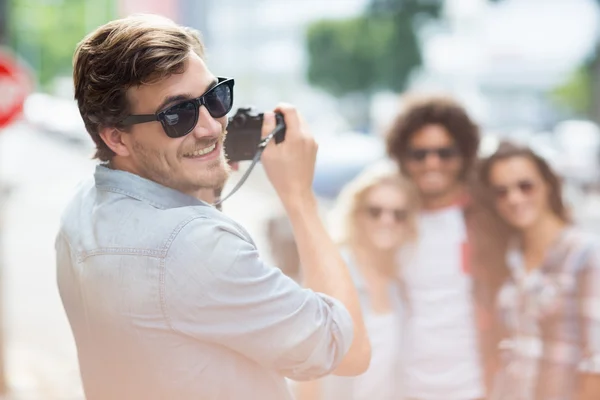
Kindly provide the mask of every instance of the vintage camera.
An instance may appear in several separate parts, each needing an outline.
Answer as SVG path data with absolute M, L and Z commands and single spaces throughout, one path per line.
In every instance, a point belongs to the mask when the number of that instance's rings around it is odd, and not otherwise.
M 263 117 L 264 113 L 258 113 L 251 108 L 239 108 L 233 116 L 229 119 L 226 137 L 224 143 L 224 147 L 225 153 L 229 161 L 233 162 L 249 160 L 252 160 L 256 154 L 259 145 L 261 141 L 261 133 Z M 281 143 L 285 137 L 285 122 L 282 114 L 276 112 L 276 125 L 284 127 L 274 137 L 275 143 Z

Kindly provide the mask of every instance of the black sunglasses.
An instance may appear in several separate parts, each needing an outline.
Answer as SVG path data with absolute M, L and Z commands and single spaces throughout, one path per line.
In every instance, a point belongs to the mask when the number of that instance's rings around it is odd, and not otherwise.
M 128 126 L 155 121 L 160 121 L 167 136 L 174 138 L 180 138 L 190 133 L 195 127 L 198 121 L 200 107 L 205 106 L 210 115 L 214 118 L 220 118 L 224 116 L 231 110 L 233 103 L 233 93 L 234 79 L 231 79 L 219 77 L 217 84 L 198 98 L 184 100 L 173 105 L 164 110 L 154 114 L 130 115 L 120 122 L 124 126 Z
M 407 220 L 409 215 L 408 211 L 403 209 L 387 209 L 382 207 L 376 206 L 368 206 L 365 208 L 370 218 L 377 220 L 380 219 L 383 214 L 388 212 L 392 214 L 396 222 L 403 222 Z
M 535 182 L 528 180 L 521 180 L 512 186 L 521 192 L 523 194 L 528 196 L 532 193 L 536 186 Z M 495 186 L 493 189 L 495 195 L 497 199 L 504 199 L 510 194 L 511 186 Z
M 437 155 L 440 160 L 449 160 L 455 157 L 459 156 L 459 150 L 454 146 L 447 146 L 449 147 L 429 148 L 413 148 L 408 150 L 407 154 L 410 159 L 416 161 L 422 162 L 431 154 Z

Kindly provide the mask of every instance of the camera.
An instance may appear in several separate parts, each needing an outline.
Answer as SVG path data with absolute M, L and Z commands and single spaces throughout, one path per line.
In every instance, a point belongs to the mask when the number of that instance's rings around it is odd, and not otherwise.
M 224 143 L 224 148 L 227 159 L 232 162 L 251 160 L 255 157 L 262 139 L 261 134 L 262 125 L 264 113 L 258 113 L 250 107 L 239 108 L 233 116 L 229 118 L 226 137 Z M 275 144 L 281 143 L 285 137 L 285 122 L 282 114 L 276 112 L 276 125 L 284 128 L 274 135 Z

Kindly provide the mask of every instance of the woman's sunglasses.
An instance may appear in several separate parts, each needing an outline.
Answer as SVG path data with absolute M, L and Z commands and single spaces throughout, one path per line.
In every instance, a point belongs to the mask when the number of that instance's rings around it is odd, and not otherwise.
M 125 118 L 121 123 L 124 126 L 128 126 L 155 121 L 160 121 L 166 134 L 171 138 L 180 138 L 190 133 L 195 127 L 198 121 L 200 107 L 205 106 L 210 115 L 214 118 L 220 118 L 224 116 L 231 110 L 233 103 L 233 93 L 234 79 L 222 78 L 218 78 L 218 83 L 198 98 L 184 100 L 171 106 L 166 109 L 155 114 L 131 115 Z
M 533 181 L 527 180 L 522 180 L 511 186 L 496 186 L 493 188 L 496 198 L 500 200 L 507 198 L 509 194 L 512 187 L 516 188 L 518 190 L 525 195 L 530 195 L 534 190 L 536 185 Z
M 407 154 L 410 159 L 414 161 L 421 162 L 425 161 L 427 157 L 431 154 L 435 154 L 440 160 L 445 161 L 452 159 L 460 155 L 458 148 L 454 146 L 447 146 L 449 147 L 429 148 L 412 148 L 408 150 Z
M 381 218 L 384 213 L 391 213 L 395 221 L 399 223 L 407 220 L 409 215 L 408 211 L 403 209 L 389 209 L 377 206 L 367 206 L 365 209 L 370 218 L 377 220 Z

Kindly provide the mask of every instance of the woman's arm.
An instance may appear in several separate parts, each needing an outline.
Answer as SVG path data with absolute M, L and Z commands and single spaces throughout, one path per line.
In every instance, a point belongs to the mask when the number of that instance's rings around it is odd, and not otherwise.
M 596 400 L 600 398 L 600 375 L 596 374 L 583 374 L 582 376 L 581 383 L 578 400 Z

